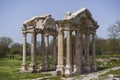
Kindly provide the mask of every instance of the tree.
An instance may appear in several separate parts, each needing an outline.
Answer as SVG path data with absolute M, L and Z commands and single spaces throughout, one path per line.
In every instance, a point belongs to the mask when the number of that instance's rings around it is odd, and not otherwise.
M 119 39 L 120 37 L 120 22 L 117 22 L 117 23 L 113 25 L 108 28 L 108 36 L 112 39 Z
M 2 36 L 4 37 L 0 37 L 0 45 L 4 45 L 9 47 L 10 44 L 14 42 L 13 41 L 10 37 L 8 37 Z
M 14 43 L 10 46 L 10 50 L 11 54 L 21 54 L 22 50 L 22 45 L 18 43 Z
M 105 46 L 106 44 L 106 40 L 97 36 L 96 37 L 96 53 L 99 54 L 103 54 L 104 52 L 105 50 L 106 52 L 106 47 Z
M 110 48 L 112 52 L 117 53 L 119 52 L 120 46 L 120 42 L 119 44 L 120 40 L 120 22 L 115 22 L 117 23 L 109 27 L 111 28 L 108 28 L 108 32 L 109 34 L 108 35 L 110 39 L 109 42 L 109 46 L 112 46 Z
M 4 37 L 0 37 L 0 55 L 1 57 L 5 57 L 6 55 L 9 51 L 9 47 L 10 45 L 13 41 L 11 38 L 3 36 Z
M 8 47 L 4 45 L 0 45 L 0 57 L 6 57 L 6 55 L 9 51 L 9 48 Z

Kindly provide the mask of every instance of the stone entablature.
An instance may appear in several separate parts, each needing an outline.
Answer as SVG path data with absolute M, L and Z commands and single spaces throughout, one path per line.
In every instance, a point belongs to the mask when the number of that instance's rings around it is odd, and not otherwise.
M 36 34 L 37 33 L 43 33 L 51 35 L 57 35 L 57 31 L 55 21 L 51 16 L 50 14 L 45 14 L 47 15 L 37 16 L 36 16 L 30 19 L 23 22 L 23 26 L 24 26 L 22 30 L 24 33 L 32 33 L 34 30 Z

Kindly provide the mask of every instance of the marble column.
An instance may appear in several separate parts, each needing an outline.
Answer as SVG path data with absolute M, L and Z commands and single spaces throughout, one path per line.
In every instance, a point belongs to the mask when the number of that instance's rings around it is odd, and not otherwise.
M 96 46 L 95 41 L 95 33 L 93 33 L 92 36 L 92 67 L 93 71 L 97 71 L 96 62 L 96 49 L 95 44 Z
M 81 72 L 84 71 L 84 66 L 85 62 L 84 57 L 84 47 L 85 49 L 84 45 L 85 47 L 84 42 L 85 44 L 84 39 L 84 35 L 85 34 L 81 33 L 81 39 L 80 37 L 81 45 L 80 43 L 81 47 L 80 45 L 81 49 Z
M 70 76 L 72 73 L 72 68 L 70 60 L 71 62 L 71 49 L 70 51 L 71 47 L 71 41 L 70 43 L 71 35 L 71 31 L 68 30 L 66 33 L 67 35 L 67 46 L 66 50 L 67 48 L 66 56 L 66 60 L 65 73 L 66 76 Z
M 41 55 L 40 68 L 40 70 L 44 70 L 45 68 L 45 53 L 44 55 L 45 51 L 45 44 L 44 40 L 45 42 L 44 35 L 42 32 L 41 37 L 41 49 L 40 47 Z
M 63 46 L 64 48 L 63 43 L 64 38 L 64 34 L 63 30 L 58 30 L 58 54 L 57 59 L 58 57 L 57 70 L 56 68 L 57 75 L 63 75 L 64 71 L 63 72 L 64 66 L 63 62 L 64 54 L 63 56 L 64 51 Z
M 90 37 L 89 34 L 86 34 L 85 37 L 85 70 L 88 74 L 90 71 L 90 61 L 89 56 L 90 58 L 89 53 L 89 45 L 90 39 L 89 41 Z
M 23 56 L 22 61 L 21 68 L 20 72 L 26 72 L 27 68 L 26 67 L 26 42 L 27 38 L 26 37 L 26 33 L 23 33 Z
M 55 70 L 57 63 L 57 43 L 56 45 L 57 42 L 56 37 L 58 36 L 53 36 L 53 67 Z
M 82 56 L 81 58 L 82 52 L 82 43 L 81 45 L 82 41 L 82 38 L 81 40 L 82 35 L 83 34 L 79 33 L 79 31 L 76 31 L 76 35 L 75 33 L 76 37 L 75 44 L 75 59 L 74 72 L 76 74 L 80 74 L 81 72 L 81 60 Z
M 32 32 L 31 41 L 31 62 L 29 70 L 29 72 L 33 72 L 36 71 L 36 33 L 34 32 Z
M 49 68 L 49 35 L 46 34 L 45 37 L 45 58 L 46 60 L 45 65 L 46 69 Z

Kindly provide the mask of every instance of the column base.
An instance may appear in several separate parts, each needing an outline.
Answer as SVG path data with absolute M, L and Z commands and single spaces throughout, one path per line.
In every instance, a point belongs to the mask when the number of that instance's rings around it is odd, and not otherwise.
M 49 67 L 49 65 L 47 61 L 45 64 L 45 68 L 48 69 Z
M 56 69 L 57 63 L 54 62 L 53 64 L 53 68 Z
M 41 64 L 40 65 L 40 70 L 38 71 L 45 71 L 46 67 L 45 69 L 45 65 Z
M 90 70 L 90 65 L 85 65 L 85 72 L 90 73 L 91 69 Z
M 64 66 L 62 65 L 57 65 L 56 74 L 57 75 L 63 75 L 64 73 Z
M 80 66 L 76 65 L 74 65 L 74 74 L 80 74 L 81 72 Z
M 71 65 L 66 65 L 65 70 L 65 74 L 64 72 L 65 76 L 71 76 L 72 74 L 72 69 Z
M 92 70 L 95 71 L 97 71 L 97 68 L 95 64 L 92 65 Z
M 31 63 L 29 66 L 29 68 L 28 72 L 32 73 L 35 72 L 36 72 L 36 64 L 35 63 Z
M 27 70 L 26 63 L 22 63 L 21 66 L 20 72 L 27 72 Z

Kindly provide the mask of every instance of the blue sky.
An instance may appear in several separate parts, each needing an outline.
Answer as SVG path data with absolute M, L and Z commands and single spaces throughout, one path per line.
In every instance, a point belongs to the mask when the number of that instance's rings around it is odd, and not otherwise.
M 68 11 L 72 12 L 72 13 L 78 10 L 83 7 L 85 7 L 89 9 L 93 17 L 98 23 L 100 27 L 99 28 L 97 31 L 97 34 L 99 37 L 108 38 L 107 31 L 107 29 L 111 26 L 109 25 L 115 24 L 116 21 L 120 21 L 120 0 L 0 0 L 0 37 L 3 36 L 11 37 L 14 41 L 14 42 L 18 42 L 22 43 L 22 34 L 21 30 L 22 26 L 22 22 L 34 16 L 39 16 L 44 14 L 49 13 L 53 16 L 52 17 L 59 20 L 59 19 L 63 19 L 63 18 Z

